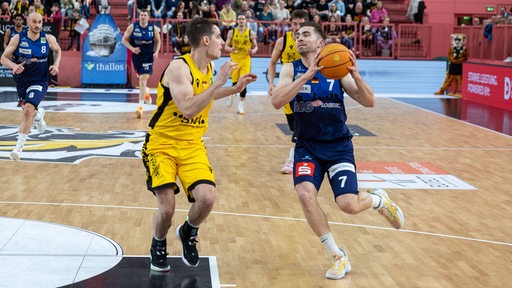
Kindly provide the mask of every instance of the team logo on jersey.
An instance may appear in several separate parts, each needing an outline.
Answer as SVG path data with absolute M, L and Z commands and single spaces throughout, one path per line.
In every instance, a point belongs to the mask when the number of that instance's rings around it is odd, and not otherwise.
M 77 129 L 69 128 L 48 127 L 44 133 L 38 134 L 35 129 L 32 130 L 27 141 L 24 146 L 21 160 L 26 161 L 77 164 L 84 160 L 97 157 L 120 158 L 141 158 L 141 150 L 145 137 L 146 131 L 114 131 L 102 133 L 94 133 L 78 132 Z M 0 159 L 8 160 L 10 152 L 17 142 L 18 126 L 4 126 L 0 125 Z
M 47 42 L 46 37 L 41 37 L 41 43 L 46 43 Z

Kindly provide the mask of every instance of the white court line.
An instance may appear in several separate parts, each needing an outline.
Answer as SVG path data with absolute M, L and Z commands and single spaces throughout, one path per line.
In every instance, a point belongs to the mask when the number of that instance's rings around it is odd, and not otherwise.
M 499 245 L 510 246 L 512 247 L 512 243 L 468 237 L 430 232 L 403 229 L 397 230 L 393 228 L 359 224 L 355 224 L 339 222 L 331 222 L 327 222 L 332 225 L 346 226 L 381 230 L 385 230 L 404 233 L 421 234 L 419 235 L 435 236 L 443 238 L 447 238 L 484 243 Z M 71 206 L 78 207 L 94 207 L 103 208 L 126 209 L 157 210 L 157 208 L 149 207 L 124 206 L 118 205 L 85 204 L 73 203 L 63 203 L 41 202 L 20 202 L 0 201 L 0 204 L 23 205 Z M 211 214 L 245 217 L 249 217 L 281 220 L 306 222 L 307 220 L 303 218 L 299 218 L 276 216 L 257 214 L 247 214 L 228 212 L 212 211 Z M 189 211 L 185 209 L 174 209 L 177 211 L 186 213 Z

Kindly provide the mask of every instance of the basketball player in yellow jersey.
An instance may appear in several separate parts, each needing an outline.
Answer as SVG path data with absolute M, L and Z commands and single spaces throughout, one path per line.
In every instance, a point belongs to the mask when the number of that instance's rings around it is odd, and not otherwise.
M 302 24 L 309 19 L 309 15 L 303 10 L 294 10 L 291 14 L 291 31 L 286 32 L 284 36 L 280 37 L 276 42 L 272 54 L 267 73 L 269 86 L 268 91 L 269 96 L 272 96 L 277 63 L 280 59 L 282 64 L 290 63 L 301 58 L 300 54 L 298 52 L 295 41 L 297 32 Z M 291 174 L 293 169 L 294 149 L 294 144 L 290 151 L 289 156 L 280 172 L 286 174 Z M 283 107 L 290 130 L 294 131 L 294 117 L 293 112 L 289 104 L 287 104 Z M 295 143 L 294 135 L 292 137 L 292 143 Z
M 225 50 L 230 53 L 231 60 L 240 66 L 236 69 L 235 69 L 231 75 L 233 85 L 236 85 L 240 76 L 250 72 L 251 68 L 251 56 L 255 54 L 258 50 L 257 42 L 255 33 L 246 27 L 246 19 L 245 14 L 237 15 L 237 21 L 238 27 L 229 31 L 226 40 Z M 240 94 L 240 102 L 238 108 L 238 114 L 245 114 L 244 106 L 244 102 L 247 92 L 245 88 Z M 232 104 L 233 96 L 229 96 L 226 103 L 229 108 Z
M 227 60 L 220 68 L 215 83 L 212 78 L 214 69 L 212 61 L 220 58 L 224 43 L 217 21 L 197 17 L 189 22 L 187 31 L 191 47 L 191 52 L 172 61 L 163 73 L 157 89 L 157 108 L 149 124 L 150 128 L 142 148 L 142 158 L 146 171 L 147 188 L 156 196 L 158 208 L 153 217 L 153 238 L 150 250 L 151 262 L 151 271 L 169 271 L 170 267 L 167 262 L 166 237 L 171 226 L 175 209 L 175 196 L 180 190 L 177 183 L 177 176 L 191 205 L 187 220 L 177 228 L 176 234 L 183 247 L 181 258 L 186 265 L 196 267 L 200 261 L 196 245 L 199 226 L 206 219 L 213 207 L 216 190 L 213 170 L 210 165 L 202 138 L 208 127 L 208 114 L 213 101 L 242 91 L 250 83 L 256 81 L 256 74 L 241 75 L 236 86 L 223 87 L 237 64 Z

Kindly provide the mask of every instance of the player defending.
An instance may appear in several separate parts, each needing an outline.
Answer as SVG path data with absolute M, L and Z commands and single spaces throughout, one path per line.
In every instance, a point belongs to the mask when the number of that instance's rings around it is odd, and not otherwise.
M 12 38 L 1 57 L 1 63 L 12 70 L 16 84 L 19 101 L 23 111 L 23 118 L 19 128 L 18 140 L 16 146 L 10 154 L 11 159 L 17 161 L 21 159 L 21 153 L 31 128 L 34 123 L 38 133 L 43 133 L 47 127 L 44 118 L 45 111 L 41 108 L 37 108 L 45 96 L 48 88 L 48 81 L 49 73 L 56 76 L 59 72 L 59 66 L 61 58 L 61 49 L 56 39 L 53 35 L 47 34 L 41 31 L 43 22 L 41 14 L 34 12 L 28 15 L 27 20 L 28 29 L 21 32 Z M 48 57 L 51 50 L 54 54 L 54 61 L 53 65 L 49 66 L 48 61 Z
M 183 190 L 192 204 L 186 221 L 176 229 L 176 233 L 182 244 L 182 259 L 187 266 L 196 267 L 200 261 L 196 246 L 199 226 L 206 219 L 213 207 L 216 189 L 213 169 L 210 165 L 202 138 L 208 127 L 208 114 L 214 100 L 240 92 L 250 83 L 256 81 L 256 75 L 252 74 L 241 75 L 236 86 L 223 87 L 237 64 L 227 60 L 217 72 L 217 79 L 213 82 L 213 73 L 214 69 L 212 61 L 220 58 L 224 43 L 218 23 L 212 20 L 196 17 L 189 22 L 187 31 L 192 49 L 190 53 L 181 56 L 171 62 L 164 72 L 159 82 L 156 102 L 157 108 L 149 124 L 150 129 L 142 148 L 142 157 L 146 172 L 147 188 L 155 194 L 158 204 L 158 209 L 153 217 L 154 233 L 150 251 L 151 259 L 151 271 L 166 271 L 171 270 L 167 262 L 166 237 L 171 226 L 175 210 L 175 194 L 180 192 L 176 177 L 179 177 Z
M 147 85 L 147 81 L 152 73 L 154 59 L 158 58 L 158 53 L 161 45 L 159 28 L 149 22 L 149 11 L 144 9 L 139 10 L 139 21 L 130 24 L 124 34 L 121 42 L 133 53 L 132 58 L 132 62 L 138 78 L 139 80 L 139 106 L 136 112 L 137 118 L 141 118 L 143 114 L 143 103 L 151 104 L 151 99 Z
M 306 11 L 300 10 L 296 10 L 291 13 L 291 31 L 286 32 L 284 36 L 279 38 L 276 42 L 273 50 L 267 73 L 269 85 L 268 94 L 272 97 L 274 86 L 274 81 L 276 70 L 277 61 L 280 59 L 282 64 L 292 62 L 300 58 L 300 55 L 297 49 L 295 39 L 295 34 L 300 27 L 301 24 L 308 20 L 309 17 Z M 294 147 L 291 147 L 289 156 L 280 172 L 286 174 L 292 174 L 294 151 Z M 284 110 L 290 130 L 294 132 L 294 116 L 290 107 L 289 104 L 285 104 Z M 294 136 L 292 136 L 292 143 L 295 142 Z
M 297 138 L 294 159 L 294 186 L 308 223 L 325 247 L 331 258 L 331 267 L 324 276 L 330 279 L 341 279 L 351 268 L 345 249 L 337 245 L 330 230 L 326 217 L 317 200 L 317 195 L 326 172 L 337 204 L 341 211 L 350 214 L 356 214 L 372 207 L 385 217 L 394 228 L 399 229 L 404 225 L 404 218 L 400 208 L 391 201 L 384 190 L 376 189 L 370 193 L 358 191 L 356 170 L 351 133 L 346 124 L 347 117 L 344 104 L 344 92 L 364 107 L 374 107 L 374 94 L 371 88 L 362 78 L 358 71 L 355 56 L 350 50 L 350 58 L 355 66 L 349 67 L 349 73 L 340 80 L 327 79 L 319 72 L 322 67 L 318 67 L 318 54 L 324 44 L 325 36 L 320 25 L 308 21 L 303 24 L 296 34 L 297 47 L 302 59 L 283 65 L 278 83 L 273 92 L 272 105 L 278 110 L 289 102 L 295 115 L 295 134 Z
M 258 50 L 257 42 L 255 33 L 246 27 L 246 18 L 245 14 L 237 15 L 237 21 L 238 27 L 229 31 L 227 36 L 225 50 L 230 53 L 231 60 L 238 64 L 238 68 L 235 69 L 231 75 L 233 86 L 236 85 L 240 76 L 251 72 L 251 56 L 255 54 Z M 238 114 L 245 114 L 244 106 L 244 102 L 247 92 L 246 87 L 240 94 L 240 102 L 238 108 Z M 234 95 L 230 95 L 226 100 L 226 106 L 232 107 Z

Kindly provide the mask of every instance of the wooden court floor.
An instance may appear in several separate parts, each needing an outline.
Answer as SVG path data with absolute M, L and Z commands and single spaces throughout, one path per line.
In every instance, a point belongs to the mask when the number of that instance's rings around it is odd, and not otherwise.
M 370 210 L 357 215 L 345 215 L 335 206 L 328 184 L 320 189 L 319 198 L 338 244 L 346 246 L 353 269 L 344 279 L 335 281 L 325 279 L 324 274 L 330 265 L 326 252 L 305 221 L 292 185 L 292 176 L 278 173 L 288 154 L 290 139 L 275 124 L 286 122 L 283 113 L 272 108 L 268 97 L 248 95 L 245 116 L 235 114 L 236 104 L 229 110 L 222 101 L 215 102 L 210 115 L 210 126 L 205 142 L 217 177 L 218 192 L 214 211 L 200 229 L 199 248 L 201 255 L 217 257 L 221 287 L 510 287 L 512 280 L 512 186 L 510 182 L 512 157 L 512 137 L 504 135 L 386 98 L 378 98 L 374 109 L 364 109 L 351 100 L 346 103 L 350 124 L 358 125 L 376 136 L 354 137 L 357 162 L 428 162 L 461 179 L 478 189 L 388 189 L 389 194 L 402 209 L 406 218 L 405 229 L 397 231 L 390 228 L 384 218 Z M 126 255 L 147 255 L 152 234 L 151 218 L 156 204 L 154 197 L 145 188 L 144 169 L 139 158 L 110 158 L 98 157 L 85 160 L 75 165 L 53 163 L 0 161 L 0 216 L 46 221 L 74 226 L 104 235 L 119 243 Z M 104 114 L 48 112 L 45 117 L 48 126 L 78 128 L 83 132 L 105 132 L 117 130 L 145 130 L 151 114 L 146 112 L 142 120 L 135 119 L 133 112 Z M 178 194 L 173 229 L 184 220 L 189 206 L 184 194 Z M 0 124 L 19 125 L 20 111 L 1 111 Z M 181 248 L 171 233 L 167 244 L 171 255 L 180 255 Z

